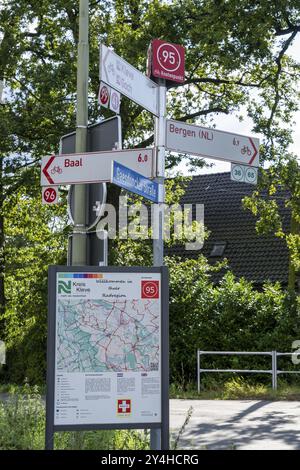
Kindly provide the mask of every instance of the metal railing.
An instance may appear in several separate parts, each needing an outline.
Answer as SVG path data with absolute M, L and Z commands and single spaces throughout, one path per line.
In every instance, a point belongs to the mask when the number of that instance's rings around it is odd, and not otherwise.
M 257 373 L 262 374 L 264 373 L 272 375 L 272 386 L 273 390 L 277 390 L 277 376 L 280 374 L 295 374 L 300 373 L 300 371 L 277 370 L 277 356 L 291 356 L 295 354 L 291 352 L 283 353 L 275 351 L 260 352 L 246 351 L 207 351 L 197 350 L 197 375 L 198 393 L 200 393 L 201 387 L 201 373 L 206 372 L 215 372 L 222 373 L 226 372 L 249 373 Z M 201 368 L 201 355 L 250 355 L 271 356 L 272 360 L 272 368 L 268 370 L 268 369 L 206 369 Z

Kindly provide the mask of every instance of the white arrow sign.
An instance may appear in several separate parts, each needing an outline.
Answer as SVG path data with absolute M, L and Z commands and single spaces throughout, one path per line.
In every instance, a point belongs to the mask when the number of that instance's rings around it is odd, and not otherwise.
M 228 132 L 187 124 L 179 121 L 167 120 L 166 147 L 169 150 L 215 159 L 245 164 L 257 167 L 259 166 L 259 139 Z
M 104 81 L 108 85 L 115 89 L 155 115 L 158 116 L 159 112 L 158 101 L 158 85 L 143 74 L 119 56 L 111 49 L 102 44 L 100 47 L 100 65 L 99 69 L 100 73 L 100 81 Z
M 146 177 L 151 178 L 155 176 L 154 160 L 153 155 L 155 150 L 153 149 L 137 149 L 103 152 L 97 152 L 47 156 L 42 158 L 41 171 L 41 185 L 46 186 L 93 183 L 98 182 L 108 182 L 111 178 L 111 171 L 112 161 L 116 161 L 129 167 Z

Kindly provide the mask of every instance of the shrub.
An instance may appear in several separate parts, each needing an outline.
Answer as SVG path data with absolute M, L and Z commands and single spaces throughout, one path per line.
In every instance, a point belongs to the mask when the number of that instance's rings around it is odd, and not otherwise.
M 37 386 L 31 387 L 27 384 L 23 386 L 15 389 L 6 402 L 0 402 L 0 450 L 35 450 L 44 449 L 45 443 L 45 405 Z M 84 450 L 112 450 L 116 449 L 125 450 L 133 449 L 140 450 L 149 448 L 149 434 L 138 431 L 119 430 L 105 431 L 67 432 L 55 433 L 55 449 L 61 449 Z
M 244 279 L 236 280 L 232 273 L 228 272 L 217 286 L 214 286 L 210 278 L 212 269 L 202 256 L 197 260 L 188 260 L 182 261 L 169 259 L 168 263 L 170 271 L 170 353 L 171 381 L 176 382 L 184 386 L 191 381 L 195 381 L 196 375 L 196 349 L 222 351 L 234 350 L 239 351 L 290 351 L 293 340 L 300 339 L 300 325 L 299 306 L 296 299 L 291 297 L 278 283 L 274 284 L 266 283 L 260 291 L 255 289 L 252 284 Z M 270 369 L 271 357 L 251 356 L 236 356 L 230 357 L 218 356 L 204 356 L 204 368 L 263 368 Z M 293 364 L 289 360 L 284 366 L 291 369 Z

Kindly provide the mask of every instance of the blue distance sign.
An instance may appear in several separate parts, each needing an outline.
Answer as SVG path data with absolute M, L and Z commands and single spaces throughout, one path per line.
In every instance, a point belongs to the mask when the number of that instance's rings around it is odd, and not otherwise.
M 127 190 L 137 194 L 153 202 L 158 203 L 160 198 L 159 195 L 159 184 L 151 180 L 123 165 L 118 162 L 114 161 L 112 163 L 112 173 L 111 182 Z

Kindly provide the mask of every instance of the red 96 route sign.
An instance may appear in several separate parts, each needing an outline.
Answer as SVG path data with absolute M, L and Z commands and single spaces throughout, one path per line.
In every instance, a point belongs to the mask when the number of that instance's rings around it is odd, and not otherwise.
M 42 203 L 45 204 L 54 204 L 58 202 L 58 187 L 52 187 L 42 187 Z
M 152 41 L 150 49 L 150 57 L 149 57 L 151 73 L 154 77 L 162 78 L 171 81 L 182 83 L 185 81 L 185 50 L 183 46 L 166 42 L 162 40 L 156 39 Z
M 143 299 L 147 298 L 151 299 L 158 299 L 159 297 L 159 281 L 148 281 L 145 280 L 141 281 L 141 298 Z

